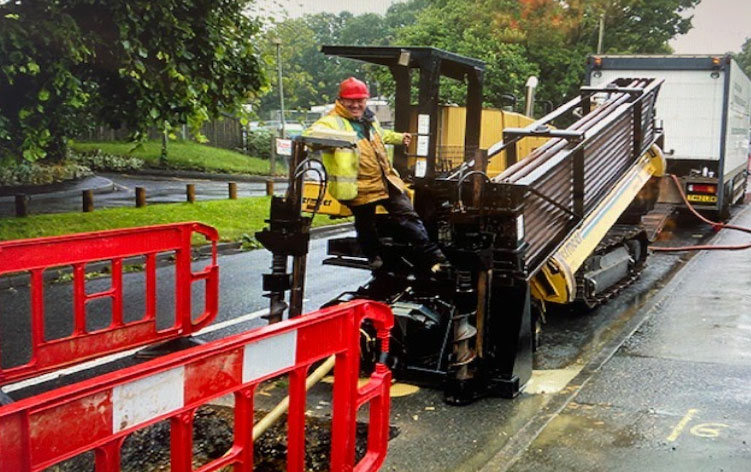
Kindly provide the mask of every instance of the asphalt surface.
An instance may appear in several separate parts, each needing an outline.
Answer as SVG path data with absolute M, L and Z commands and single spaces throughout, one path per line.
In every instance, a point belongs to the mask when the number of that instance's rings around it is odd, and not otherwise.
M 484 467 L 483 471 L 655 471 L 749 471 L 751 467 L 751 304 L 750 250 L 737 251 L 704 251 L 695 257 L 635 315 L 633 331 L 611 352 L 605 352 L 569 384 L 570 397 L 541 428 L 528 436 L 529 442 L 501 452 Z M 747 244 L 750 238 L 748 234 L 724 230 L 711 244 Z M 751 228 L 751 208 L 745 207 L 732 221 L 738 225 Z
M 252 181 L 243 181 L 245 176 L 204 175 L 203 178 L 170 175 L 118 174 L 101 173 L 97 175 L 69 182 L 40 187 L 4 189 L 0 193 L 0 217 L 15 216 L 15 194 L 26 194 L 29 200 L 28 207 L 30 214 L 69 212 L 82 211 L 82 194 L 83 190 L 92 190 L 94 194 L 94 209 L 135 206 L 135 188 L 140 187 L 145 188 L 147 204 L 166 203 L 178 203 L 186 201 L 186 184 L 194 184 L 196 201 L 216 200 L 229 198 L 229 182 L 236 182 L 238 198 L 266 195 L 266 178 L 260 176 Z M 286 188 L 286 182 L 280 179 L 275 179 L 273 189 L 275 194 L 283 193 Z
M 201 339 L 207 341 L 232 335 L 267 324 L 260 312 L 268 309 L 269 303 L 262 290 L 262 274 L 270 272 L 271 254 L 263 249 L 219 256 L 219 310 L 213 324 L 227 324 L 224 328 L 202 335 Z M 28 277 L 15 275 L 0 277 L 0 366 L 5 369 L 28 362 L 31 355 L 31 311 Z M 346 287 L 354 288 L 370 279 L 369 273 L 361 270 L 323 266 L 318 263 L 326 256 L 327 238 L 315 237 L 311 241 L 308 258 L 311 262 L 306 281 L 307 289 L 303 304 L 304 312 L 312 311 L 338 296 Z M 52 279 L 45 285 L 43 299 L 44 305 L 45 339 L 52 340 L 69 336 L 73 329 L 73 286 L 63 274 L 62 279 Z M 167 263 L 156 269 L 156 306 L 157 328 L 164 329 L 173 326 L 175 321 L 175 269 L 173 263 Z M 141 271 L 123 273 L 123 318 L 127 322 L 143 318 L 146 303 L 145 273 Z M 103 328 L 111 324 L 111 302 L 106 298 L 87 303 L 86 326 L 89 331 Z M 54 383 L 15 392 L 11 395 L 17 399 L 60 385 L 90 377 L 101 372 L 94 370 L 65 379 L 61 378 Z M 88 294 L 106 291 L 111 287 L 111 278 L 96 276 L 85 281 L 85 289 Z M 194 315 L 201 313 L 204 307 L 204 285 L 196 282 L 192 288 L 192 304 Z M 351 227 L 329 229 L 324 235 L 352 236 Z M 191 266 L 196 273 L 204 268 L 209 259 L 199 259 Z M 118 368 L 136 363 L 136 358 L 117 363 Z M 226 322 L 239 319 L 243 321 L 233 323 Z
M 653 254 L 640 279 L 609 303 L 590 313 L 572 312 L 549 316 L 542 333 L 542 347 L 536 352 L 533 379 L 522 394 L 514 400 L 487 398 L 462 408 L 445 406 L 439 391 L 396 385 L 393 391 L 391 422 L 396 435 L 389 443 L 389 455 L 382 470 L 397 471 L 708 471 L 751 471 L 751 321 L 749 317 L 751 252 L 742 251 L 689 254 Z M 220 313 L 215 323 L 230 322 L 243 314 L 263 309 L 268 302 L 260 294 L 260 274 L 269 270 L 270 256 L 265 250 L 220 257 Z M 308 262 L 306 310 L 312 310 L 341 291 L 367 281 L 366 272 L 319 265 L 325 251 L 325 239 L 315 239 Z M 668 231 L 662 244 L 685 244 L 710 240 L 711 244 L 747 242 L 751 236 L 725 230 L 715 237 L 707 227 L 687 226 Z M 308 403 L 312 411 L 331 402 L 330 385 L 324 382 L 311 391 Z M 223 337 L 264 323 L 258 316 L 210 333 L 205 339 Z M 10 311 L 7 297 L 28 298 L 21 287 L 0 293 L 0 322 Z M 751 208 L 738 208 L 734 223 L 751 227 Z M 61 284 L 58 292 L 49 295 L 53 305 L 63 307 L 69 285 Z M 15 340 L 17 334 L 0 324 L 0 347 Z M 125 274 L 135 291 L 139 290 L 138 274 Z M 281 389 L 262 402 L 269 406 L 286 391 Z M 34 387 L 11 393 L 22 397 L 34 393 Z M 159 278 L 169 281 L 168 268 Z

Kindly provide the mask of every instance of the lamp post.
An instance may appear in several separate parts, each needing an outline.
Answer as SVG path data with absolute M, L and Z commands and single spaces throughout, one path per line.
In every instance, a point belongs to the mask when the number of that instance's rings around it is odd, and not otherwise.
M 281 137 L 284 138 L 285 136 L 284 100 L 283 88 L 282 79 L 282 74 L 281 55 L 280 48 L 282 43 L 280 39 L 274 38 L 271 42 L 276 45 L 277 63 L 278 86 L 279 94 L 280 108 L 281 130 Z

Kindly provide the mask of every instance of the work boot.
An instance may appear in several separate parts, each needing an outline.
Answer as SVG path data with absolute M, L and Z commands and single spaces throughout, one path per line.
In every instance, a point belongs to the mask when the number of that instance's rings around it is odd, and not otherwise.
M 433 254 L 433 258 L 431 263 L 429 267 L 431 272 L 436 275 L 443 275 L 448 273 L 451 268 L 451 264 L 445 256 L 442 251 L 438 250 Z

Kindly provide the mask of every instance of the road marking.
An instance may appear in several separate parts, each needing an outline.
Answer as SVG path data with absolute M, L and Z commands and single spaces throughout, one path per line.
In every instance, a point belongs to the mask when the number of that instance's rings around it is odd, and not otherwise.
M 196 335 L 200 335 L 205 334 L 223 329 L 227 327 L 235 325 L 243 322 L 252 320 L 260 317 L 264 315 L 268 314 L 269 309 L 262 309 L 254 312 L 243 315 L 220 323 L 216 323 L 206 327 L 196 333 Z
M 56 379 L 81 371 L 86 370 L 130 356 L 148 346 L 140 346 L 129 350 L 120 352 L 89 361 L 73 366 L 50 372 L 39 376 L 0 387 L 3 392 L 8 393 Z M 213 332 L 244 322 L 258 318 L 268 313 L 268 309 L 262 309 L 245 315 L 208 326 L 195 333 L 196 336 Z
M 690 433 L 696 436 L 700 437 L 711 438 L 715 438 L 720 436 L 721 430 L 729 427 L 729 425 L 721 423 L 703 423 L 695 426 L 690 429 Z
M 683 430 L 686 426 L 693 418 L 693 416 L 699 411 L 696 409 L 689 409 L 686 414 L 682 419 L 675 427 L 670 435 L 666 441 L 673 442 L 679 437 Z
M 390 397 L 393 398 L 408 396 L 412 395 L 420 391 L 419 386 L 393 381 L 390 388 Z M 329 375 L 320 380 L 322 382 L 328 384 L 334 384 L 334 376 Z M 367 384 L 370 380 L 370 378 L 359 378 L 358 383 L 358 388 L 360 388 Z
M 570 382 L 575 377 L 580 373 L 584 366 L 580 365 L 561 369 L 539 370 L 533 370 L 531 378 L 524 388 L 524 393 L 535 394 L 552 393 L 559 392 L 565 388 Z

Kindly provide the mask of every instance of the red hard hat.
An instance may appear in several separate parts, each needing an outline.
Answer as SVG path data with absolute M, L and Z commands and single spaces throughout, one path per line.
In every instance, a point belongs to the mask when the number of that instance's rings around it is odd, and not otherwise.
M 363 82 L 353 77 L 349 77 L 340 83 L 339 92 L 339 97 L 347 99 L 358 99 L 369 98 L 370 96 L 367 85 Z

